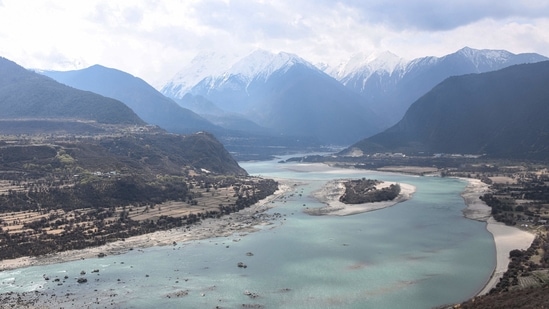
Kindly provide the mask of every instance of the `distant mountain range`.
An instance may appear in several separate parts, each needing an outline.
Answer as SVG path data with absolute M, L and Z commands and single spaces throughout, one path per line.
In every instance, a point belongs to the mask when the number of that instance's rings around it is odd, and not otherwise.
M 411 104 L 438 84 L 448 77 L 474 73 L 482 73 L 501 69 L 515 64 L 532 63 L 549 60 L 549 58 L 534 53 L 515 54 L 502 50 L 479 50 L 466 47 L 454 53 L 441 57 L 423 57 L 407 61 L 389 52 L 368 55 L 359 53 L 337 67 L 325 67 L 324 70 L 346 86 L 362 96 L 364 103 L 373 109 L 384 121 L 387 127 L 399 121 Z
M 178 133 L 191 133 L 203 130 L 218 133 L 223 130 L 192 111 L 184 108 L 165 96 L 141 79 L 124 72 L 99 65 L 95 65 L 81 70 L 67 71 L 40 71 L 40 73 L 52 78 L 61 83 L 75 88 L 92 92 L 121 101 L 129 107 L 141 118 L 148 123 L 157 125 L 171 132 Z
M 199 95 L 195 96 L 187 93 L 180 101 L 180 105 L 165 96 L 141 79 L 124 72 L 98 65 L 84 69 L 64 72 L 54 71 L 39 71 L 40 73 L 50 77 L 61 83 L 83 90 L 92 91 L 101 95 L 119 100 L 136 112 L 141 118 L 170 132 L 187 134 L 199 131 L 205 131 L 213 133 L 231 151 L 239 154 L 246 153 L 246 158 L 253 154 L 258 155 L 266 152 L 270 153 L 298 147 L 305 149 L 311 147 L 318 150 L 319 142 L 313 139 L 308 139 L 303 136 L 298 137 L 299 133 L 294 135 L 282 136 L 275 135 L 268 129 L 238 114 L 225 112 L 218 108 L 211 102 Z M 182 107 L 187 105 L 203 112 L 204 118 L 189 109 Z
M 549 60 L 540 63 L 517 65 L 492 72 L 451 77 L 439 84 L 415 102 L 397 124 L 383 132 L 361 141 L 346 149 L 342 154 L 386 152 L 464 153 L 475 154 L 484 154 L 494 157 L 514 158 L 547 159 L 549 155 L 549 123 L 546 118 L 549 113 Z
M 162 92 L 180 102 L 184 99 L 183 89 L 194 96 L 200 96 L 214 103 L 216 107 L 227 113 L 240 115 L 278 134 L 289 136 L 307 136 L 315 138 L 325 143 L 347 144 L 379 131 L 382 125 L 373 111 L 361 102 L 360 96 L 298 56 L 286 53 L 274 54 L 266 51 L 258 50 L 231 64 L 224 70 L 206 70 L 203 66 L 195 66 L 202 70 L 195 72 L 187 72 L 188 79 L 182 71 L 162 88 Z M 200 73 L 213 71 L 216 75 L 207 75 L 191 88 L 186 81 L 199 79 Z
M 410 105 L 440 82 L 451 76 L 492 71 L 516 64 L 543 61 L 549 58 L 536 54 L 515 54 L 500 50 L 477 50 L 466 47 L 454 53 L 443 57 L 426 57 L 407 61 L 389 52 L 368 55 L 360 53 L 336 67 L 322 66 L 324 75 L 317 67 L 295 55 L 284 53 L 275 54 L 258 50 L 244 57 L 214 53 L 200 54 L 162 87 L 160 91 L 183 106 L 196 112 L 218 125 L 239 123 L 245 118 L 260 127 L 279 134 L 312 136 L 325 143 L 346 144 L 379 132 L 400 120 Z M 205 108 L 199 107 L 198 100 Z
M 466 47 L 454 53 L 441 57 L 423 57 L 407 61 L 389 52 L 377 54 L 358 54 L 337 67 L 325 67 L 323 70 L 338 80 L 347 87 L 360 94 L 364 99 L 364 103 L 371 107 L 383 120 L 388 127 L 399 121 L 412 103 L 448 77 L 472 73 L 480 73 L 498 70 L 515 64 L 530 63 L 549 60 L 549 58 L 536 54 L 515 54 L 502 50 L 479 50 Z
M 190 89 L 202 81 L 206 77 L 218 76 L 222 74 L 241 58 L 241 56 L 234 54 L 229 54 L 217 52 L 203 52 L 194 57 L 189 64 L 182 67 L 178 73 L 162 85 L 160 91 L 168 97 L 177 99 L 181 99 L 188 93 L 190 93 Z
M 162 87 L 160 92 L 138 78 L 117 70 L 96 65 L 82 70 L 66 72 L 42 72 L 70 86 L 95 92 L 121 101 L 134 110 L 136 114 L 146 121 L 173 132 L 208 131 L 214 133 L 234 153 L 258 153 L 260 148 L 264 151 L 282 153 L 288 149 L 315 148 L 321 144 L 348 145 L 377 134 L 400 120 L 414 101 L 422 100 L 432 88 L 446 79 L 465 74 L 488 72 L 523 63 L 535 63 L 549 58 L 536 54 L 515 54 L 499 50 L 476 50 L 467 47 L 444 57 L 426 57 L 408 61 L 388 52 L 372 55 L 359 54 L 337 67 L 320 69 L 296 55 L 281 52 L 276 54 L 258 49 L 244 57 L 219 55 L 214 53 L 201 54 Z M 428 151 L 447 151 L 465 152 L 474 149 L 432 148 L 431 144 L 422 142 L 421 149 Z M 380 143 L 379 149 L 393 149 Z M 105 117 L 114 117 L 115 113 L 105 113 Z M 71 109 L 65 106 L 61 109 L 66 113 Z M 417 149 L 408 145 L 402 149 Z M 438 90 L 438 96 L 446 95 Z M 437 131 L 445 132 L 441 126 Z M 102 111 L 93 109 L 94 114 Z
M 213 135 L 203 132 L 185 135 L 170 134 L 154 126 L 149 126 L 122 102 L 89 91 L 79 90 L 60 83 L 46 76 L 27 70 L 8 59 L 0 58 L 0 134 L 37 134 L 63 145 L 72 151 L 78 151 L 79 164 L 83 167 L 91 169 L 104 168 L 130 170 L 140 173 L 146 170 L 154 177 L 158 173 L 180 172 L 183 168 L 191 168 L 200 173 L 205 169 L 209 173 L 231 175 L 246 175 L 246 171 L 241 168 L 231 155 Z M 127 80 L 125 73 L 114 71 L 116 79 L 109 75 L 112 70 L 97 66 L 90 68 L 93 83 L 98 78 L 104 78 L 103 85 L 108 90 L 107 84 L 111 81 L 113 94 L 119 91 L 130 93 L 121 96 L 143 95 L 142 100 L 150 98 L 143 89 L 147 90 L 146 84 L 138 79 L 131 79 L 126 88 L 115 86 Z M 12 147 L 4 141 L 0 141 L 5 151 L 11 154 L 11 161 L 26 160 L 37 163 L 32 154 L 33 149 L 48 148 L 48 156 L 56 160 L 57 150 L 50 145 L 42 147 L 16 145 Z M 158 93 L 161 99 L 169 101 L 163 106 L 157 106 L 161 110 L 165 105 L 173 109 L 174 113 L 183 109 Z M 0 161 L 6 163 L 9 157 L 0 155 Z M 136 85 L 132 91 L 131 87 L 132 83 Z M 44 166 L 44 171 L 52 166 Z M 72 72 L 76 77 L 80 73 Z M 77 135 L 85 135 L 81 139 Z M 31 157 L 26 159 L 21 156 Z
M 128 124 L 145 125 L 144 121 L 137 116 L 129 107 L 119 101 L 90 92 L 75 89 L 59 83 L 52 79 L 25 69 L 13 62 L 4 58 L 0 58 L 0 115 L 1 120 L 26 119 L 75 120 L 84 120 L 107 124 Z

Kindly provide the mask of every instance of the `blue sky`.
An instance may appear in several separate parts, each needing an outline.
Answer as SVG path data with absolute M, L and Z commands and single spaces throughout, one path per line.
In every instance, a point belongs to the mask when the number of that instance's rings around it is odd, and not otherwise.
M 549 56 L 549 1 L 541 0 L 445 0 L 349 0 L 341 1 L 319 0 L 266 0 L 258 1 L 206 0 L 202 1 L 184 0 L 157 1 L 147 0 L 82 1 L 64 0 L 0 0 L 0 55 L 28 68 L 67 70 L 99 64 L 128 72 L 156 85 L 171 77 L 201 51 L 215 51 L 245 53 L 257 48 L 294 53 L 313 63 L 322 62 L 336 64 L 356 53 L 388 50 L 407 59 L 425 56 L 442 56 L 466 46 L 479 49 L 505 49 L 515 53 L 534 52 Z

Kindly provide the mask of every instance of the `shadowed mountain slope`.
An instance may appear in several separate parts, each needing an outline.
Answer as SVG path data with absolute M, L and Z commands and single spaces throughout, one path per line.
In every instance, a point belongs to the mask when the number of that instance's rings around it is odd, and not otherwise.
M 94 92 L 104 96 L 113 98 L 124 103 L 129 107 L 140 117 L 147 122 L 151 124 L 157 125 L 171 132 L 178 133 L 190 133 L 203 130 L 217 132 L 222 131 L 222 129 L 214 125 L 205 119 L 193 112 L 180 106 L 176 103 L 163 95 L 151 86 L 141 79 L 124 72 L 115 69 L 107 68 L 99 65 L 95 65 L 85 69 L 64 72 L 56 71 L 45 71 L 41 73 L 54 79 L 59 82 L 75 88 Z
M 141 125 L 145 124 L 132 110 L 119 101 L 90 92 L 75 89 L 57 82 L 52 79 L 27 70 L 13 62 L 4 58 L 0 58 L 0 114 L 2 119 L 40 119 L 45 118 L 52 119 L 81 120 L 94 121 L 107 124 L 134 124 Z
M 222 70 L 212 70 L 216 74 L 207 76 L 191 87 L 175 79 L 169 82 L 162 90 L 166 95 L 172 95 L 175 100 L 181 100 L 185 97 L 181 89 L 188 89 L 185 93 L 203 97 L 228 114 L 238 114 L 273 132 L 278 136 L 297 136 L 316 139 L 324 143 L 347 145 L 364 137 L 379 132 L 380 126 L 378 119 L 372 111 L 361 103 L 362 98 L 357 94 L 311 64 L 298 56 L 286 53 L 275 54 L 265 51 L 257 50 Z
M 347 149 L 343 153 L 358 149 L 366 153 L 379 152 L 412 152 L 485 154 L 496 157 L 544 159 L 549 156 L 549 123 L 546 118 L 549 113 L 549 61 L 532 64 L 518 65 L 490 73 L 474 74 L 448 78 L 414 103 L 400 122 L 383 132 L 359 142 Z
M 504 50 L 481 50 L 465 47 L 453 53 L 442 57 L 426 57 L 418 58 L 408 62 L 391 53 L 387 52 L 376 55 L 362 55 L 362 58 L 357 55 L 330 73 L 347 87 L 361 94 L 366 102 L 375 112 L 388 121 L 386 125 L 391 126 L 400 120 L 411 104 L 448 77 L 474 73 L 484 73 L 501 69 L 513 65 L 545 61 L 549 59 L 539 54 L 531 53 L 514 54 Z

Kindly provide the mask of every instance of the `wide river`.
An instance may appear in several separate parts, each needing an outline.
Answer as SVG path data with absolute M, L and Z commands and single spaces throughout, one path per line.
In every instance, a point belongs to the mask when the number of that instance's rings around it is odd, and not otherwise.
M 181 243 L 176 246 L 155 247 L 131 251 L 124 254 L 0 272 L 0 293 L 33 291 L 41 302 L 46 298 L 58 303 L 54 308 L 328 308 L 430 308 L 464 301 L 479 292 L 488 280 L 495 265 L 495 249 L 492 237 L 487 231 L 484 223 L 466 219 L 462 214 L 465 204 L 460 195 L 466 185 L 464 181 L 452 178 L 422 177 L 358 170 L 345 170 L 315 165 L 306 171 L 295 164 L 278 164 L 274 160 L 241 164 L 250 174 L 268 177 L 295 179 L 303 182 L 283 201 L 275 202 L 269 213 L 281 213 L 281 218 L 253 233 Z M 331 179 L 363 177 L 414 185 L 417 190 L 411 199 L 388 208 L 351 216 L 311 216 L 303 213 L 303 208 L 323 206 L 309 195 Z M 89 282 L 79 285 L 75 280 L 84 269 Z M 240 261 L 248 267 L 236 267 Z

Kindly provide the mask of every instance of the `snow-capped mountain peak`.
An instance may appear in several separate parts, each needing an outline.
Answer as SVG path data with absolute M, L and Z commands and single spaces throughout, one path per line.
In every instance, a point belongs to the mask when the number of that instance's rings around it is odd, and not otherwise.
M 455 53 L 463 56 L 468 59 L 478 68 L 482 66 L 504 63 L 515 55 L 505 50 L 486 50 L 488 49 L 479 50 L 468 47 L 464 47 Z
M 204 81 L 209 84 L 208 88 L 217 87 L 223 84 L 233 77 L 237 77 L 242 83 L 247 84 L 256 78 L 261 78 L 265 79 L 275 72 L 282 69 L 286 70 L 294 65 L 299 63 L 315 69 L 316 67 L 296 55 L 284 52 L 274 53 L 262 49 L 258 49 L 245 56 L 241 57 L 235 54 L 225 54 L 214 52 L 204 52 L 199 54 L 186 66 L 169 81 L 163 86 L 161 92 L 172 98 L 181 98 L 195 86 Z
M 235 54 L 222 53 L 210 51 L 206 52 L 201 52 L 194 57 L 189 64 L 184 67 L 170 80 L 163 86 L 161 92 L 171 97 L 181 98 L 195 85 L 205 78 L 222 75 L 225 72 L 239 59 L 239 55 Z
M 327 73 L 339 80 L 344 77 L 352 75 L 358 72 L 371 74 L 375 72 L 384 72 L 391 74 L 398 68 L 406 64 L 406 60 L 389 51 L 383 51 L 379 52 L 367 53 L 362 52 L 355 54 L 347 61 L 332 69 L 327 69 Z
M 296 55 L 288 53 L 282 52 L 276 54 L 265 50 L 258 49 L 254 51 L 234 64 L 226 73 L 226 75 L 236 75 L 248 82 L 257 77 L 266 78 L 276 71 L 283 69 L 287 69 L 296 64 L 300 63 L 310 67 L 315 67 Z
M 505 50 L 493 50 L 485 49 L 479 50 L 468 47 L 464 47 L 456 52 L 465 56 L 470 59 L 482 57 L 488 59 L 500 61 L 509 59 L 513 54 Z
M 391 74 L 395 69 L 395 68 L 405 62 L 402 58 L 389 51 L 385 51 L 381 52 L 377 52 L 373 53 L 366 57 L 367 64 L 372 70 L 377 71 L 385 71 Z

